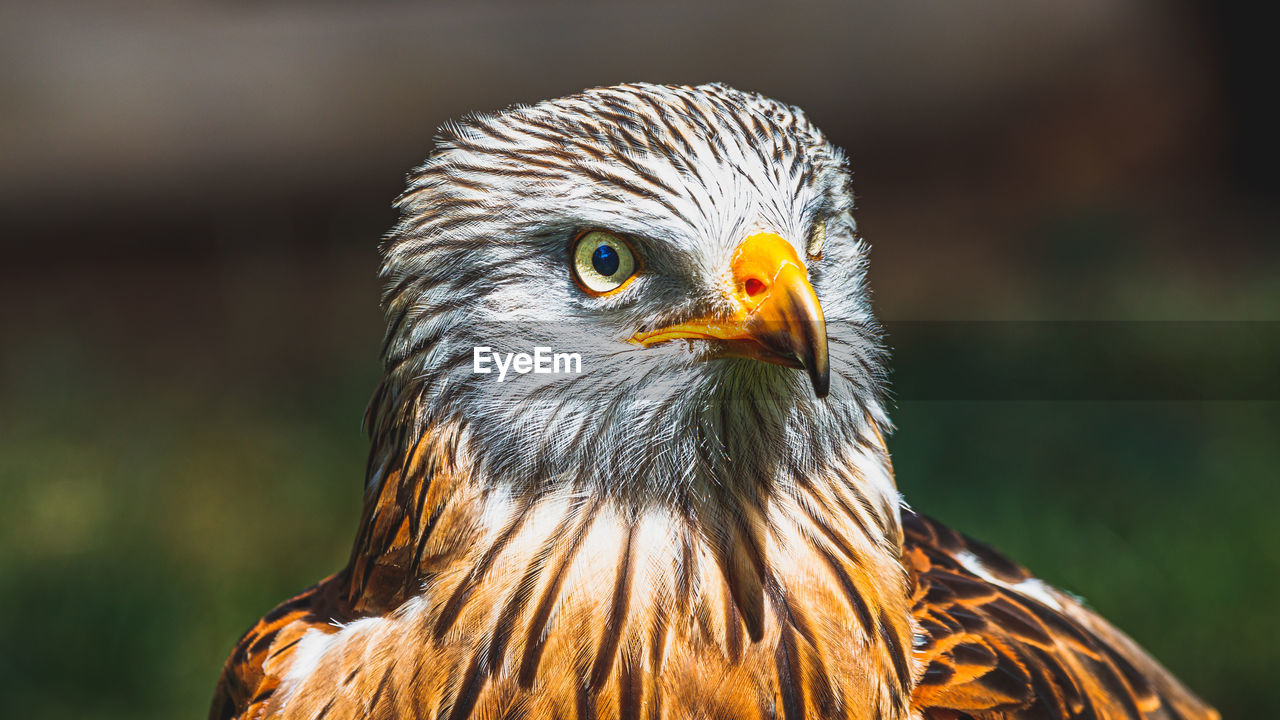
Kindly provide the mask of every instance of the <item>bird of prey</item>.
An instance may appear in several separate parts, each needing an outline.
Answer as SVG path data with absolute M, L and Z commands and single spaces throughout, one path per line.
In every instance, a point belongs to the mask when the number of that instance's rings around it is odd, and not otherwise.
M 371 441 L 360 524 L 347 567 L 268 613 L 234 648 L 218 683 L 211 718 L 636 719 L 977 719 L 1000 718 L 1198 719 L 1219 717 L 1123 633 L 992 549 L 907 508 L 899 496 L 885 444 L 884 353 L 865 287 L 867 248 L 856 231 L 847 158 L 795 107 L 719 84 L 694 87 L 628 84 L 470 117 L 440 129 L 433 154 L 411 176 L 384 247 L 385 369 L 365 418 Z

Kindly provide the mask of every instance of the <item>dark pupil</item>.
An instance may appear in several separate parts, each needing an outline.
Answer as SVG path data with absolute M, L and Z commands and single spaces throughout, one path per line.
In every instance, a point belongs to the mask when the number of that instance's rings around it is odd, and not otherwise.
M 608 277 L 616 273 L 619 267 L 620 259 L 616 250 L 608 245 L 602 244 L 596 248 L 592 256 L 592 266 L 601 276 Z

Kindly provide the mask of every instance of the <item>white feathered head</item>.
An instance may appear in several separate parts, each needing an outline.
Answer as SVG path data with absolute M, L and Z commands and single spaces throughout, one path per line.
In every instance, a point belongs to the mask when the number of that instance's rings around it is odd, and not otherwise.
M 880 406 L 881 353 L 864 286 L 866 248 L 856 234 L 850 179 L 843 153 L 829 143 L 798 108 L 721 85 L 690 87 L 634 84 L 589 90 L 578 95 L 466 118 L 441 129 L 434 154 L 414 173 L 398 205 L 403 217 L 385 243 L 386 376 L 370 411 L 373 432 L 415 437 L 433 427 L 457 427 L 465 453 L 493 482 L 533 490 L 568 482 L 595 491 L 647 500 L 684 498 L 701 488 L 734 486 L 747 478 L 769 483 L 846 464 L 886 421 Z

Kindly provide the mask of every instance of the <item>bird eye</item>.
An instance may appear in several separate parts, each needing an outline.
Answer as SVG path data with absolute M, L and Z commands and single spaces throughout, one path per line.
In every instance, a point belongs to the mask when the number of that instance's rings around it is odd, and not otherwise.
M 806 246 L 806 254 L 812 259 L 817 259 L 821 258 L 823 245 L 825 240 L 825 219 L 818 219 L 811 231 L 809 239 Z
M 582 286 L 592 293 L 603 294 L 620 288 L 634 275 L 636 267 L 635 258 L 627 244 L 619 237 L 609 232 L 596 230 L 587 233 L 578 238 L 572 252 L 575 275 Z

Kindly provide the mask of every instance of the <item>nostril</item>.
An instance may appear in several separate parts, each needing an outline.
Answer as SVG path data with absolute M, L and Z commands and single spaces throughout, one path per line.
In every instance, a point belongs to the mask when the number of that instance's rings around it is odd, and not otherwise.
M 760 279 L 752 277 L 747 279 L 744 283 L 744 290 L 749 297 L 754 297 L 759 295 L 764 292 L 767 288 L 766 284 Z

